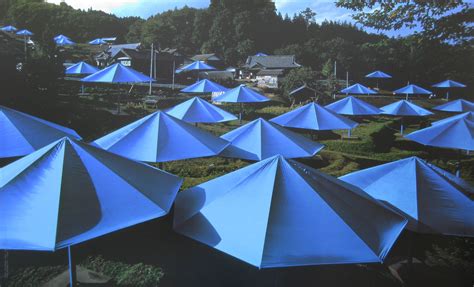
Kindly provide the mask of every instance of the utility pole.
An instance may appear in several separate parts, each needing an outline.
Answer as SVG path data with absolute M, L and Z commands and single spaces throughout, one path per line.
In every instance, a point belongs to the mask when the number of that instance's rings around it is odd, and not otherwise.
M 349 85 L 349 73 L 350 72 L 346 71 L 346 89 Z
M 173 56 L 173 67 L 172 82 L 172 90 L 176 89 L 175 88 L 175 77 L 176 63 L 174 58 L 174 54 Z
M 150 73 L 149 78 L 150 76 L 149 87 L 149 95 L 153 94 L 152 93 L 152 84 L 153 72 L 153 68 L 154 50 L 154 45 L 152 42 L 151 46 L 150 63 Z
M 337 79 L 337 61 L 335 61 L 334 64 L 334 78 Z

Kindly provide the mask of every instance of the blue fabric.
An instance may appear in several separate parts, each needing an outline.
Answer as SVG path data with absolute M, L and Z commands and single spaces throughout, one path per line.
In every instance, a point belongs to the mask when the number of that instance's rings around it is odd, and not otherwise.
M 96 38 L 98 39 L 95 39 L 89 42 L 89 44 L 94 45 L 100 45 L 108 43 L 104 40 L 100 38 Z
M 376 94 L 376 92 L 360 84 L 357 83 L 344 89 L 340 91 L 340 93 L 349 94 Z
M 190 71 L 206 71 L 215 70 L 217 69 L 210 65 L 209 65 L 202 61 L 196 61 L 192 63 L 191 63 L 180 68 L 176 70 L 176 73 L 178 73 Z
M 94 144 L 104 149 L 117 154 L 133 159 L 146 162 L 162 162 L 194 158 L 212 156 L 219 154 L 230 143 L 183 121 L 170 116 L 163 112 L 158 111 L 113 132 L 95 141 Z
M 427 94 L 429 95 L 433 93 L 430 91 L 413 84 L 411 84 L 404 87 L 394 91 L 395 94 Z
M 227 102 L 242 103 L 259 102 L 263 102 L 270 101 L 270 99 L 263 95 L 250 88 L 249 88 L 242 84 L 235 88 L 227 91 L 227 92 L 214 98 L 213 101 L 218 102 Z
M 55 41 L 56 45 L 61 46 L 69 46 L 77 44 L 68 38 L 64 37 L 63 37 L 61 38 L 60 38 L 56 40 Z
M 347 115 L 377 115 L 383 112 L 380 109 L 361 100 L 351 96 L 349 96 L 340 100 L 325 106 L 328 109 L 338 114 Z
M 15 250 L 38 250 L 53 251 L 67 246 L 76 244 L 149 220 L 166 215 L 169 211 L 182 182 L 180 178 L 147 165 L 126 159 L 102 150 L 68 138 L 63 138 L 5 167 L 0 170 L 0 216 L 2 220 L 0 224 L 0 249 Z
M 392 76 L 381 71 L 375 71 L 371 73 L 370 73 L 365 76 L 367 78 L 392 78 Z
M 339 178 L 362 189 L 370 195 L 400 212 L 409 220 L 408 228 L 417 232 L 464 236 L 474 236 L 474 201 L 468 197 L 474 195 L 474 188 L 462 180 L 447 172 L 416 157 L 411 157 L 351 173 Z
M 254 55 L 260 57 L 269 56 L 267 54 L 260 52 Z
M 82 138 L 73 130 L 41 119 L 15 110 L 0 106 L 0 158 L 16 157 L 26 155 L 35 151 L 53 142 L 66 136 L 70 136 L 80 140 Z
M 216 83 L 206 79 L 204 79 L 189 86 L 181 90 L 181 92 L 188 93 L 205 93 L 220 92 L 224 92 L 228 90 L 228 89 Z
M 280 154 L 286 157 L 290 158 L 311 157 L 321 150 L 324 146 L 303 136 L 260 118 L 234 130 L 220 137 L 232 143 L 221 153 L 222 156 L 252 160 L 262 160 Z
M 461 118 L 465 118 L 470 121 L 474 121 L 474 112 L 467 112 L 454 116 L 450 117 L 437 121 L 431 123 L 431 125 L 435 125 L 447 122 L 454 120 L 461 119 Z
M 34 34 L 30 31 L 25 29 L 23 30 L 21 30 L 16 33 L 18 35 L 28 36 L 32 36 Z
M 351 120 L 341 116 L 328 109 L 314 103 L 310 103 L 306 105 L 269 120 L 272 122 L 285 127 L 305 129 L 316 130 L 330 130 L 351 129 L 355 128 L 358 124 Z
M 13 26 L 9 25 L 10 26 L 5 26 L 1 28 L 2 31 L 9 32 L 13 32 L 17 31 L 17 28 Z
M 463 99 L 459 99 L 457 100 L 451 101 L 442 105 L 437 106 L 432 109 L 442 111 L 449 112 L 474 112 L 474 103 Z
M 117 83 L 134 83 L 154 81 L 152 79 L 133 69 L 125 66 L 119 63 L 117 63 L 108 67 L 93 74 L 82 79 L 83 82 L 94 82 Z
M 99 71 L 99 69 L 85 62 L 80 62 L 71 66 L 66 69 L 65 74 L 93 74 Z
M 470 121 L 467 117 L 460 118 L 442 122 L 414 132 L 404 137 L 424 145 L 465 150 L 474 150 L 474 121 Z
M 55 41 L 57 41 L 64 38 L 67 39 L 71 40 L 70 39 L 70 38 L 62 34 L 56 36 L 52 39 Z
M 213 123 L 230 121 L 237 120 L 237 117 L 217 107 L 198 97 L 195 97 L 174 107 L 166 111 L 166 113 L 174 117 L 187 122 L 196 123 Z
M 431 87 L 444 88 L 464 88 L 467 86 L 463 84 L 455 81 L 449 80 L 445 80 L 445 81 L 435 84 Z
M 257 267 L 264 268 L 309 265 L 378 262 L 382 261 L 406 224 L 406 220 L 396 213 L 388 209 L 359 189 L 302 164 L 279 156 L 275 156 L 204 183 L 180 193 L 175 203 L 174 229 L 178 232 Z
M 427 110 L 408 101 L 404 100 L 400 100 L 400 101 L 387 105 L 381 108 L 383 114 L 398 116 L 425 116 L 432 115 L 433 113 Z

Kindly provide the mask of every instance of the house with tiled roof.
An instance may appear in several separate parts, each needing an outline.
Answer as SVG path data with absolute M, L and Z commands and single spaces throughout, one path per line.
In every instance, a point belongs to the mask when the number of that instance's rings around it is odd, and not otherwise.
M 296 62 L 294 55 L 257 55 L 253 56 L 249 56 L 241 69 L 239 78 L 244 79 L 255 80 L 260 88 L 278 89 L 281 81 L 290 70 L 300 67 L 302 66 Z

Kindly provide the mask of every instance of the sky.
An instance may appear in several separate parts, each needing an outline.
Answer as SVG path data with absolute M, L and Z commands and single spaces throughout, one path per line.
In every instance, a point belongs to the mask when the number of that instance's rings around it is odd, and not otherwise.
M 157 13 L 171 9 L 183 7 L 185 5 L 196 8 L 207 8 L 210 2 L 209 0 L 66 0 L 67 4 L 80 9 L 87 9 L 92 8 L 96 10 L 100 10 L 120 16 L 138 16 L 143 18 L 147 18 Z M 317 13 L 316 20 L 319 23 L 325 20 L 354 22 L 351 16 L 352 11 L 347 9 L 336 7 L 335 0 L 274 0 L 277 10 L 284 15 L 288 14 L 291 16 L 303 10 L 308 7 Z M 403 29 L 398 31 L 389 31 L 384 33 L 390 36 L 404 36 L 412 33 L 413 31 Z M 48 0 L 47 2 L 59 4 L 62 0 Z M 368 30 L 371 32 L 376 32 L 378 31 Z

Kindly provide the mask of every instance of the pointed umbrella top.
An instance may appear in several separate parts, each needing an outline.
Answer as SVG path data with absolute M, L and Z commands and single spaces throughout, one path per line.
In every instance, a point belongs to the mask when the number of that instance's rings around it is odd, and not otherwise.
M 125 66 L 119 63 L 115 63 L 117 64 L 112 65 L 89 76 L 82 79 L 83 82 L 94 82 L 117 83 L 131 83 L 148 82 L 152 79 L 133 69 Z
M 69 39 L 70 41 L 70 38 L 69 37 L 62 34 L 56 36 L 52 39 L 55 41 L 57 41 L 64 38 L 65 39 Z
M 473 111 L 474 113 L 474 103 L 463 99 L 458 99 L 433 108 L 435 110 L 443 111 L 448 112 L 468 112 Z
M 429 95 L 433 93 L 430 91 L 413 84 L 411 84 L 404 87 L 394 91 L 395 94 L 425 94 Z
M 432 87 L 441 88 L 464 88 L 467 86 L 463 84 L 452 80 L 446 80 L 439 83 L 433 85 Z
M 381 108 L 383 114 L 398 116 L 425 116 L 432 115 L 433 113 L 406 100 L 401 100 L 394 103 L 385 106 Z
M 56 45 L 61 46 L 69 46 L 77 44 L 68 38 L 64 37 L 63 37 L 61 38 L 60 38 L 56 40 L 55 41 Z
M 0 125 L 1 129 L 0 152 L 0 158 L 14 157 L 23 156 L 33 152 L 65 136 L 70 136 L 78 139 L 82 138 L 73 130 L 53 123 L 6 107 L 0 106 Z
M 456 119 L 442 122 L 414 132 L 405 136 L 407 138 L 424 145 L 446 148 L 474 151 L 474 121 L 471 121 L 466 117 Z
M 280 156 L 275 156 L 204 183 L 180 193 L 175 203 L 174 229 L 178 232 L 259 268 L 263 268 L 331 264 L 382 262 L 406 224 L 406 220 L 398 214 L 388 209 L 359 189 L 293 160 L 288 160 Z
M 286 157 L 290 158 L 311 157 L 321 150 L 324 146 L 318 143 L 314 142 L 303 136 L 260 118 L 234 130 L 220 137 L 232 143 L 221 153 L 222 156 L 252 160 L 262 160 L 280 154 Z
M 367 78 L 392 78 L 392 76 L 381 71 L 375 71 L 371 73 L 370 73 L 365 76 Z
M 285 127 L 316 130 L 328 130 L 351 129 L 355 128 L 358 124 L 351 120 L 341 116 L 328 109 L 314 103 L 310 103 L 306 105 L 279 116 L 272 119 L 270 121 Z
M 224 122 L 228 121 L 237 120 L 237 117 L 217 107 L 198 97 L 195 97 L 170 109 L 165 112 L 174 117 L 187 122 L 198 123 L 211 123 Z
M 253 102 L 263 102 L 270 101 L 270 99 L 250 88 L 248 88 L 243 84 L 233 89 L 229 90 L 223 94 L 213 99 L 213 101 L 220 102 L 248 103 Z
M 30 31 L 25 29 L 23 30 L 21 30 L 16 33 L 18 35 L 28 36 L 32 36 L 34 34 Z
M 376 94 L 376 92 L 360 84 L 357 83 L 340 91 L 340 93 L 349 94 Z
M 254 55 L 255 56 L 260 57 L 269 56 L 267 54 L 260 52 Z
M 99 71 L 99 69 L 85 62 L 80 62 L 71 66 L 66 69 L 65 74 L 93 74 Z
M 402 213 L 409 221 L 408 228 L 416 232 L 466 236 L 474 236 L 474 218 L 472 214 L 474 210 L 474 201 L 468 197 L 474 195 L 474 188 L 462 180 L 447 172 L 416 157 L 412 157 L 354 172 L 339 178 L 362 189 L 370 195 Z
M 89 44 L 94 45 L 99 45 L 106 44 L 107 42 L 101 38 L 96 38 L 98 39 L 95 39 L 89 42 Z
M 202 61 L 196 61 L 192 63 L 191 63 L 180 68 L 176 70 L 176 73 L 179 73 L 189 71 L 205 71 L 216 70 L 216 68 L 210 65 L 209 65 Z
M 181 92 L 188 93 L 205 93 L 220 92 L 224 92 L 228 90 L 228 89 L 216 83 L 206 79 L 197 82 L 181 90 Z
M 185 122 L 168 115 L 164 112 L 158 111 L 134 122 L 107 135 L 94 141 L 94 144 L 102 148 L 117 154 L 133 159 L 146 162 L 162 162 L 194 158 L 212 156 L 219 154 L 229 144 L 228 142 Z
M 344 115 L 377 115 L 383 112 L 380 109 L 361 100 L 351 96 L 349 96 L 340 100 L 325 106 L 327 109 L 331 110 L 336 113 Z
M 52 251 L 89 240 L 136 224 L 166 215 L 169 211 L 181 184 L 182 180 L 175 176 L 144 164 L 129 160 L 83 143 L 67 138 L 63 138 L 15 162 L 0 169 L 0 206 L 2 221 L 0 225 L 0 248 L 4 249 Z
M 465 118 L 469 121 L 473 121 L 474 123 L 474 111 L 472 112 L 468 112 L 457 115 L 440 120 L 436 121 L 431 123 L 431 125 L 435 125 L 447 122 L 458 119 Z
M 5 26 L 1 28 L 2 31 L 9 32 L 13 32 L 17 31 L 17 28 L 11 25 L 7 26 Z

